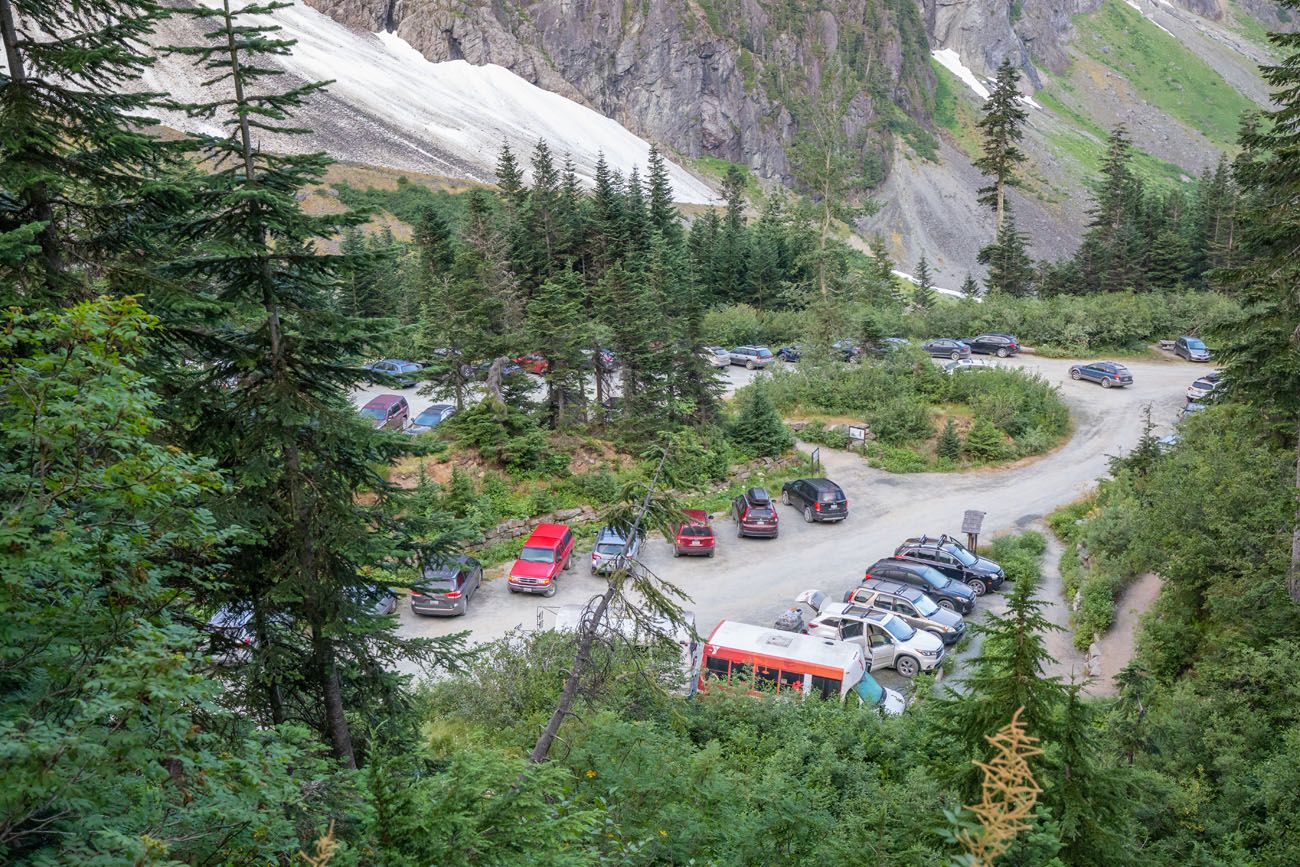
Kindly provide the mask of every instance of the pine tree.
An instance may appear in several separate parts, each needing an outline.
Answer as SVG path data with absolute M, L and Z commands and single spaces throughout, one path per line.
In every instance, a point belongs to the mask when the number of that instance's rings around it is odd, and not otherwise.
M 988 265 L 988 275 L 986 279 L 987 293 L 1024 297 L 1034 294 L 1034 267 L 1026 249 L 1026 238 L 1018 229 L 1013 212 L 1008 209 L 1002 226 L 994 243 L 981 249 L 977 258 L 980 264 Z
M 497 186 L 502 195 L 503 201 L 509 206 L 520 212 L 526 201 L 526 192 L 522 171 L 513 152 L 507 143 L 503 142 L 499 156 L 496 170 Z
M 794 446 L 794 437 L 776 410 L 765 387 L 757 385 L 749 388 L 749 394 L 741 397 L 739 413 L 729 427 L 729 437 L 742 452 L 755 457 L 777 457 Z
M 1042 803 L 1057 820 L 1061 847 L 1059 855 L 1063 863 L 1086 865 L 1137 863 L 1123 854 L 1133 835 L 1123 785 L 1114 768 L 1103 755 L 1102 740 L 1095 718 L 1094 706 L 1082 697 L 1083 684 L 1071 683 L 1065 689 L 1048 756 L 1049 772 L 1045 775 L 1050 783 L 1043 794 Z
M 214 167 L 195 192 L 195 212 L 175 233 L 186 249 L 172 272 L 209 306 L 210 320 L 191 350 L 211 368 L 214 383 L 233 377 L 235 385 L 208 389 L 199 413 L 180 420 L 191 448 L 214 459 L 242 495 L 220 503 L 222 523 L 246 527 L 252 538 L 231 557 L 233 581 L 225 601 L 251 610 L 257 642 L 243 683 L 246 706 L 255 717 L 278 725 L 293 716 L 314 720 L 344 767 L 356 764 L 350 715 L 374 720 L 398 688 L 384 656 L 403 653 L 403 643 L 390 634 L 393 625 L 368 615 L 364 599 L 374 591 L 372 571 L 382 574 L 398 549 L 398 528 L 388 511 L 395 492 L 372 470 L 408 452 L 404 438 L 378 434 L 359 422 L 347 398 L 359 360 L 375 352 L 384 324 L 341 316 L 328 301 L 339 292 L 340 259 L 316 253 L 315 243 L 363 220 L 354 212 L 318 218 L 304 214 L 294 193 L 320 180 L 328 162 L 321 154 L 281 156 L 257 148 L 256 133 L 294 134 L 291 116 L 321 86 L 309 84 L 281 92 L 273 85 L 278 72 L 257 57 L 289 53 L 292 43 L 279 37 L 274 26 L 250 22 L 228 5 L 186 10 L 201 21 L 205 43 L 177 50 L 192 57 L 210 81 L 204 102 L 186 107 L 194 116 L 218 117 L 230 134 L 196 137 L 207 165 Z M 372 505 L 358 495 L 364 490 L 378 495 Z
M 680 243 L 683 237 L 680 213 L 674 204 L 672 187 L 666 163 L 655 144 L 650 147 L 647 179 L 649 203 L 649 220 L 652 228 L 662 236 L 667 244 L 674 247 Z
M 693 283 L 706 304 L 720 303 L 726 300 L 723 296 L 723 287 L 718 279 L 719 239 L 721 232 L 721 221 L 716 210 L 711 208 L 693 222 L 688 238 L 688 253 L 690 259 Z
M 954 420 L 950 418 L 946 423 L 936 444 L 936 456 L 957 462 L 961 458 L 962 444 L 961 439 L 956 427 Z
M 591 264 L 588 274 L 589 280 L 597 281 L 607 268 L 622 254 L 626 242 L 623 217 L 624 197 L 621 185 L 601 154 L 595 167 L 594 188 L 590 204 L 591 218 L 586 244 L 589 250 Z
M 166 145 L 142 130 L 157 95 L 138 90 L 139 79 L 153 59 L 142 49 L 167 9 L 154 0 L 3 0 L 0 4 L 0 39 L 5 54 L 0 78 L 0 238 L 11 237 L 8 253 L 0 259 L 0 302 L 46 305 L 97 294 L 92 282 L 119 252 L 153 249 L 153 226 L 166 217 L 171 203 L 163 176 L 180 154 L 179 145 Z
M 1091 291 L 1116 292 L 1135 287 L 1141 276 L 1141 236 L 1139 224 L 1143 191 L 1131 168 L 1132 158 L 1131 147 L 1125 127 L 1121 124 L 1114 129 L 1108 139 L 1106 155 L 1103 160 L 1100 183 L 1094 194 L 1094 203 L 1090 211 L 1090 222 L 1077 254 L 1084 289 Z
M 970 273 L 968 273 L 960 287 L 960 291 L 963 297 L 967 299 L 977 299 L 981 294 L 979 286 Z
M 745 175 L 738 166 L 732 165 L 723 180 L 722 192 L 726 206 L 717 237 L 717 247 L 714 259 L 715 272 L 714 279 L 721 301 L 735 302 L 743 299 L 743 289 L 747 282 L 746 265 L 749 258 L 748 243 L 749 239 L 744 211 L 745 205 Z
M 1246 125 L 1241 136 L 1242 154 L 1236 163 L 1236 178 L 1243 191 L 1243 206 L 1238 216 L 1244 262 L 1217 275 L 1243 300 L 1243 315 L 1224 332 L 1231 337 L 1225 352 L 1228 392 L 1260 409 L 1277 425 L 1289 427 L 1297 448 L 1296 488 L 1300 490 L 1300 254 L 1300 210 L 1295 206 L 1300 197 L 1300 33 L 1275 33 L 1270 37 L 1282 59 L 1278 64 L 1261 67 L 1265 79 L 1273 87 L 1274 109 L 1264 114 L 1263 122 Z M 1300 510 L 1294 520 L 1287 588 L 1293 600 L 1300 604 Z M 1300 0 L 1281 0 L 1287 10 L 1300 10 Z
M 937 302 L 928 261 L 923 253 L 916 266 L 916 283 L 914 297 L 914 305 L 921 310 L 927 310 L 933 307 Z
M 1007 454 L 1007 447 L 1003 433 L 985 417 L 977 417 L 967 433 L 963 449 L 964 453 L 973 459 L 994 461 L 1004 458 Z
M 582 408 L 583 396 L 581 373 L 582 351 L 588 344 L 587 333 L 589 326 L 583 311 L 583 287 L 580 277 L 572 270 L 564 270 L 540 286 L 527 306 L 527 331 L 548 363 L 543 378 L 546 384 L 549 422 L 556 427 L 562 427 L 575 420 Z
M 983 155 L 972 164 L 993 182 L 978 191 L 979 202 L 993 209 L 996 214 L 996 230 L 1000 233 L 1004 224 L 1006 188 L 1016 184 L 1016 171 L 1025 158 L 1018 146 L 1023 137 L 1023 126 L 1029 115 L 1022 106 L 1018 86 L 1021 71 L 1012 65 L 1009 57 L 1004 59 L 997 70 L 995 84 L 983 107 L 984 115 L 978 122 L 982 138 Z

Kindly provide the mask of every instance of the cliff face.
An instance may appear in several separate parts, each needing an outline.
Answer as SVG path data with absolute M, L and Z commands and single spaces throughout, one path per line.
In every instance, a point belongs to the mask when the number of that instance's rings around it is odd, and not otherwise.
M 902 118 L 924 119 L 934 83 L 923 24 L 914 0 L 826 0 L 815 13 L 802 5 L 756 0 L 374 0 L 307 0 L 308 4 L 350 26 L 371 31 L 391 30 L 432 61 L 464 59 L 473 64 L 499 64 L 540 86 L 590 106 L 644 136 L 689 157 L 709 156 L 746 164 L 768 177 L 788 176 L 787 149 L 799 106 L 815 100 L 838 77 L 852 83 L 841 126 L 847 141 L 881 140 Z

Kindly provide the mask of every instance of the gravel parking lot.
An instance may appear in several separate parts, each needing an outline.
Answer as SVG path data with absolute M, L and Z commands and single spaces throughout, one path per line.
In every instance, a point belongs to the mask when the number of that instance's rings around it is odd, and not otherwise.
M 965 509 L 985 510 L 984 536 L 1032 526 L 1056 508 L 1085 494 L 1106 471 L 1108 457 L 1129 450 L 1140 437 L 1146 405 L 1161 432 L 1171 426 L 1184 402 L 1183 389 L 1205 368 L 1180 362 L 1141 361 L 1127 363 L 1136 380 L 1131 388 L 1103 390 L 1094 383 L 1069 380 L 1070 361 L 1025 356 L 1007 362 L 1039 373 L 1060 388 L 1076 426 L 1070 440 L 1051 454 L 1006 467 L 951 474 L 894 475 L 870 468 L 859 455 L 822 448 L 825 474 L 842 486 L 850 502 L 850 518 L 839 525 L 805 524 L 792 508 L 780 507 L 781 533 L 776 540 L 736 539 L 734 524 L 725 513 L 714 517 L 719 544 L 715 558 L 674 558 L 668 542 L 654 538 L 643 549 L 642 563 L 689 594 L 700 632 L 706 636 L 722 618 L 767 625 L 804 589 L 819 588 L 837 596 L 858 583 L 867 564 L 892 552 L 908 536 L 958 531 Z M 401 630 L 408 635 L 430 636 L 468 631 L 473 642 L 491 641 L 515 627 L 533 628 L 541 599 L 507 592 L 503 567 L 491 568 L 466 617 L 448 619 L 416 617 L 404 603 L 400 608 Z M 603 590 L 602 582 L 588 573 L 589 550 L 578 550 L 573 569 L 563 575 L 557 595 L 545 604 L 581 604 Z M 1054 567 L 1044 592 L 1057 604 L 1056 618 L 1065 618 Z M 982 598 L 975 615 L 1002 608 L 997 594 Z M 729 369 L 732 391 L 754 376 L 740 368 Z M 1062 658 L 1072 654 L 1068 639 L 1052 642 Z M 1077 659 L 1061 659 L 1063 669 L 1076 664 Z M 892 672 L 880 678 L 891 684 Z M 414 410 L 425 405 L 416 397 Z

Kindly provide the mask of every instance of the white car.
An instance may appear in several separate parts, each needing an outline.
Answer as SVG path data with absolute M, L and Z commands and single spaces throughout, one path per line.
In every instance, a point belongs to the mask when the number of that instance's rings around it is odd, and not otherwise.
M 944 654 L 944 643 L 933 634 L 915 629 L 894 614 L 851 603 L 831 603 L 824 606 L 806 628 L 807 635 L 859 643 L 864 648 L 872 672 L 884 668 L 894 668 L 900 675 L 910 678 L 922 671 L 932 671 L 941 664 Z
M 1189 401 L 1198 402 L 1209 396 L 1218 386 L 1219 382 L 1204 377 L 1198 379 L 1186 389 L 1186 396 Z
M 949 375 L 959 371 L 985 370 L 998 369 L 998 364 L 990 360 L 971 358 L 963 358 L 945 362 L 941 366 L 944 372 Z
M 700 353 L 701 358 L 708 362 L 713 368 L 725 368 L 730 366 L 731 362 L 731 356 L 729 351 L 724 348 L 716 346 L 704 346 Z

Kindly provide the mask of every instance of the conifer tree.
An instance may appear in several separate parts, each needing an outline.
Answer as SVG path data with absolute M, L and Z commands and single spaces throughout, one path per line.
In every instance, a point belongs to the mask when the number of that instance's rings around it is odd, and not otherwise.
M 714 258 L 715 267 L 714 281 L 721 300 L 731 302 L 739 301 L 743 296 L 743 289 L 747 282 L 746 266 L 749 258 L 747 223 L 744 215 L 745 201 L 745 175 L 738 166 L 730 165 L 723 180 L 722 191 L 725 203 L 725 210 L 718 233 Z
M 279 92 L 274 85 L 278 72 L 258 57 L 289 53 L 292 43 L 279 37 L 274 26 L 251 22 L 229 4 L 185 10 L 201 21 L 205 42 L 176 51 L 192 57 L 210 82 L 202 103 L 183 106 L 191 115 L 218 119 L 229 134 L 196 137 L 207 164 L 214 167 L 195 192 L 195 212 L 176 232 L 185 252 L 171 272 L 207 304 L 209 319 L 193 344 L 193 353 L 209 363 L 213 385 L 232 378 L 233 386 L 208 389 L 198 413 L 178 419 L 192 448 L 215 459 L 242 494 L 221 504 L 221 521 L 247 528 L 252 537 L 232 558 L 233 583 L 224 601 L 250 611 L 257 640 L 244 683 L 248 710 L 276 725 L 294 717 L 315 721 L 342 765 L 356 765 L 350 714 L 372 719 L 397 687 L 380 658 L 404 652 L 390 624 L 367 613 L 374 582 L 365 572 L 383 569 L 399 548 L 395 523 L 388 517 L 393 491 L 374 470 L 408 451 L 401 438 L 377 434 L 359 421 L 347 398 L 359 360 L 373 352 L 382 328 L 338 313 L 329 301 L 339 290 L 340 259 L 315 253 L 315 242 L 361 222 L 357 213 L 314 218 L 303 213 L 295 192 L 320 179 L 328 161 L 320 154 L 284 156 L 263 151 L 254 144 L 257 133 L 295 134 L 290 115 L 321 86 L 310 84 Z M 372 505 L 358 496 L 363 490 L 377 495 Z
M 765 387 L 760 384 L 746 389 L 749 393 L 741 397 L 739 413 L 730 426 L 729 437 L 744 453 L 758 457 L 776 457 L 793 447 L 795 439 L 775 408 Z
M 0 259 L 0 302 L 49 305 L 97 293 L 90 283 L 120 250 L 152 244 L 151 226 L 166 217 L 169 197 L 156 193 L 167 185 L 159 179 L 179 153 L 176 145 L 166 145 L 142 130 L 156 96 L 139 88 L 140 77 L 153 59 L 143 48 L 166 9 L 154 0 L 5 0 L 0 3 L 0 42 L 5 53 L 0 88 L 0 239 L 10 237 L 7 254 Z
M 994 243 L 980 250 L 977 260 L 988 267 L 988 275 L 986 279 L 986 289 L 988 293 L 1025 297 L 1034 293 L 1034 267 L 1026 249 L 1026 238 L 1018 229 L 1013 212 L 1007 209 L 1002 227 L 999 231 Z
M 556 427 L 562 427 L 575 420 L 582 407 L 583 395 L 581 375 L 582 351 L 588 344 L 587 333 L 589 326 L 582 307 L 583 287 L 579 275 L 566 269 L 541 285 L 534 294 L 527 307 L 527 330 L 545 356 L 547 366 L 542 376 L 546 384 L 549 422 Z
M 978 460 L 997 460 L 1006 456 L 1007 448 L 1003 433 L 987 419 L 981 416 L 976 418 L 966 436 L 963 451 L 972 458 Z
M 967 274 L 960 287 L 960 291 L 963 297 L 967 299 L 974 299 L 979 297 L 981 293 L 978 284 L 970 273 Z
M 1006 188 L 1016 184 L 1016 171 L 1025 158 L 1018 146 L 1023 137 L 1023 126 L 1029 115 L 1022 106 L 1018 86 L 1021 71 L 1012 65 L 1009 57 L 1003 60 L 997 71 L 994 86 L 983 108 L 984 115 L 978 122 L 982 138 L 983 155 L 972 164 L 991 180 L 991 184 L 978 190 L 979 202 L 996 212 L 996 230 L 1000 232 L 1004 224 Z
M 937 300 L 932 281 L 930 269 L 926 258 L 923 253 L 916 265 L 916 282 L 914 297 L 914 305 L 921 310 L 927 310 L 933 307 Z
M 1110 134 L 1101 170 L 1101 178 L 1090 213 L 1090 222 L 1077 255 L 1085 290 L 1112 292 L 1133 288 L 1141 273 L 1141 249 L 1138 221 L 1142 196 L 1141 185 L 1132 172 L 1132 152 L 1126 129 L 1121 123 Z
M 1132 839 L 1132 829 L 1128 828 L 1123 787 L 1115 770 L 1103 754 L 1101 734 L 1095 720 L 1094 706 L 1082 696 L 1083 683 L 1072 683 L 1065 687 L 1048 757 L 1050 769 L 1046 776 L 1050 783 L 1041 800 L 1057 820 L 1062 863 L 1086 865 L 1134 863 L 1123 855 L 1127 842 Z
M 723 287 L 718 279 L 719 243 L 721 232 L 721 221 L 716 209 L 711 208 L 693 222 L 688 238 L 688 251 L 694 283 L 707 304 L 724 302 Z
M 961 439 L 956 427 L 954 420 L 950 418 L 946 423 L 936 444 L 936 456 L 955 461 L 960 459 L 962 447 Z
M 625 245 L 623 213 L 624 203 L 623 191 L 615 174 L 611 172 L 602 153 L 595 166 L 594 185 L 590 206 L 591 212 L 590 232 L 587 241 L 591 263 L 588 276 L 593 282 L 599 279 L 606 269 L 621 255 Z
M 651 145 L 649 156 L 647 175 L 649 220 L 652 227 L 671 246 L 679 245 L 683 237 L 680 214 L 674 203 L 673 192 L 665 160 L 655 145 Z

